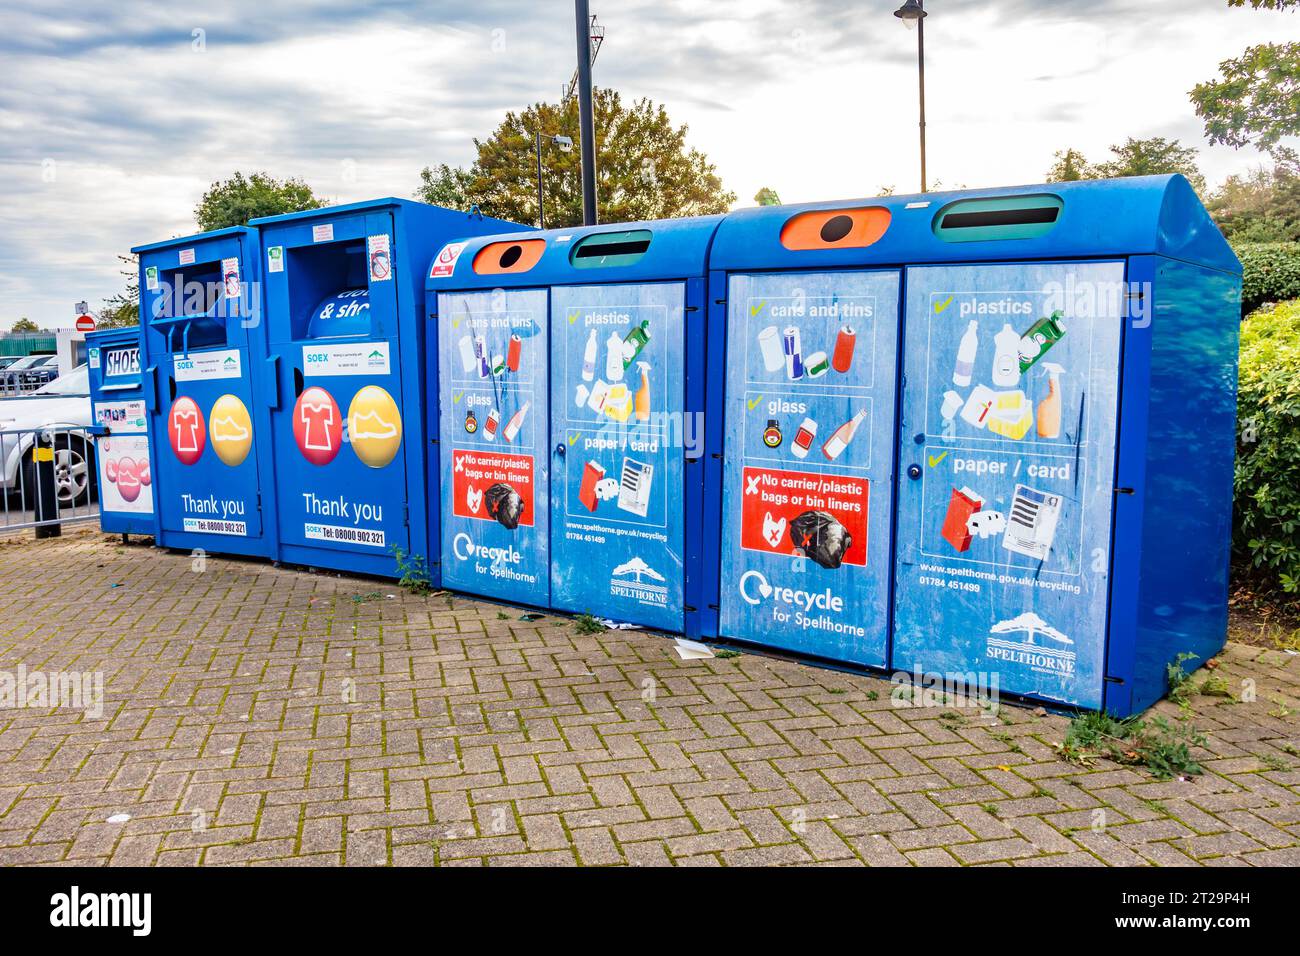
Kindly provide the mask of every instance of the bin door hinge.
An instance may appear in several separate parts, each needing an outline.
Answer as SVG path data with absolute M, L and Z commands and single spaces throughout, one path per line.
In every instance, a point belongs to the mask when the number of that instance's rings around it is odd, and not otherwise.
M 690 613 L 696 612 L 698 609 L 697 607 L 689 605 L 684 605 L 685 612 Z
M 1130 487 L 1118 487 L 1114 489 L 1114 494 L 1131 495 L 1135 495 L 1135 490 Z
M 256 498 L 256 505 L 259 512 L 262 510 L 262 496 L 260 492 L 258 492 Z
M 403 505 L 404 525 L 409 527 L 409 505 Z
M 717 604 L 707 604 L 707 608 L 711 610 L 720 610 L 720 606 Z
M 688 305 L 684 307 L 684 312 L 689 313 L 693 312 L 698 311 L 698 306 Z
M 727 300 L 724 298 L 714 299 L 714 304 L 719 305 L 725 305 Z
M 1108 675 L 1104 677 L 1104 681 L 1106 682 L 1123 685 L 1124 683 L 1123 678 Z

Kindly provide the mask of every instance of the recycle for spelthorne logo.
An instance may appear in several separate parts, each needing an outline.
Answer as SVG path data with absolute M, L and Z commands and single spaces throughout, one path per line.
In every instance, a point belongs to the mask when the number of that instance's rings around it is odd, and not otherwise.
M 668 592 L 665 577 L 651 567 L 640 557 L 633 557 L 628 561 L 614 568 L 611 573 L 610 592 L 611 596 L 629 598 L 647 604 L 658 606 L 667 606 Z

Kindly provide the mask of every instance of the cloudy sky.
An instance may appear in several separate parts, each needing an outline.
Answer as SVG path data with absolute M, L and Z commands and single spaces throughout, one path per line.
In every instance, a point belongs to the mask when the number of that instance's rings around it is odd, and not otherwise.
M 0 330 L 24 314 L 47 326 L 71 324 L 75 300 L 99 301 L 122 288 L 117 256 L 133 245 L 193 232 L 193 208 L 209 183 L 240 170 L 301 177 L 331 202 L 413 193 L 424 164 L 469 162 L 473 137 L 487 135 L 507 111 L 543 99 L 555 100 L 574 69 L 573 12 L 568 0 L 390 0 L 363 4 L 352 0 L 233 0 L 207 5 L 129 0 L 92 4 L 62 0 L 0 0 Z M 609 35 L 596 67 L 597 83 L 662 102 L 747 205 L 760 186 L 773 186 L 786 202 L 872 195 L 884 186 L 916 190 L 916 38 L 891 15 L 897 0 L 591 0 Z M 1206 145 L 1186 92 L 1251 43 L 1300 37 L 1300 16 L 1229 9 L 1223 0 L 930 0 L 926 32 L 929 176 L 946 187 L 1040 182 L 1056 150 L 1072 145 L 1097 160 L 1126 136 L 1178 138 L 1199 148 L 1202 167 L 1212 184 L 1259 161 L 1257 154 Z

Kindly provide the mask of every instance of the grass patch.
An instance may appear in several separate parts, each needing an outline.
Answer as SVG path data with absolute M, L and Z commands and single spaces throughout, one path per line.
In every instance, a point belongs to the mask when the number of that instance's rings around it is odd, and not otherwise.
M 1156 716 L 1149 723 L 1138 719 L 1119 720 L 1105 713 L 1084 713 L 1071 722 L 1064 741 L 1057 749 L 1065 760 L 1083 766 L 1090 766 L 1095 759 L 1102 758 L 1127 766 L 1142 766 L 1159 780 L 1202 773 L 1203 769 L 1190 753 L 1192 747 L 1205 745 L 1206 739 L 1189 724 L 1173 725 L 1163 716 Z

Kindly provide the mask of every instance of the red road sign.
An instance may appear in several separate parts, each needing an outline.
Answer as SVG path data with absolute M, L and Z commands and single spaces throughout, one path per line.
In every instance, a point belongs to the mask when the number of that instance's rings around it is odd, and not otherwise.
M 83 333 L 94 331 L 96 326 L 95 319 L 91 316 L 87 314 L 82 314 L 76 319 L 75 326 L 76 330 Z

